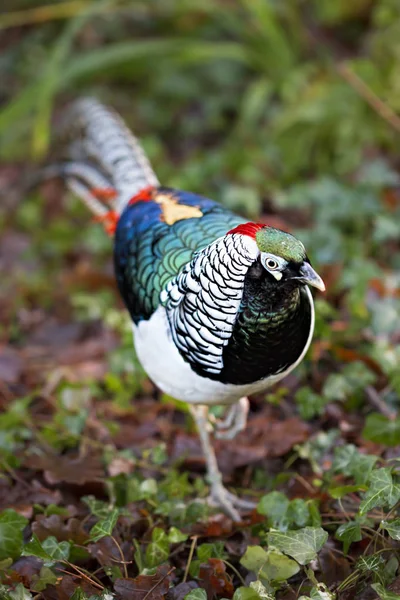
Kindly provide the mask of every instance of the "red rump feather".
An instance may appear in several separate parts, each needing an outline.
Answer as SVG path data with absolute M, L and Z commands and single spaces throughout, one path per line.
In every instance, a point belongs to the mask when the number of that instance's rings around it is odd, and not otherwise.
M 134 196 L 130 199 L 129 204 L 130 205 L 137 203 L 135 202 L 146 201 L 150 201 L 154 198 L 153 197 L 154 186 L 149 186 L 141 190 Z
M 249 222 L 247 223 L 238 225 L 238 226 L 228 232 L 228 234 L 233 234 L 237 233 L 248 236 L 255 239 L 256 233 L 261 229 L 267 225 L 260 223 Z

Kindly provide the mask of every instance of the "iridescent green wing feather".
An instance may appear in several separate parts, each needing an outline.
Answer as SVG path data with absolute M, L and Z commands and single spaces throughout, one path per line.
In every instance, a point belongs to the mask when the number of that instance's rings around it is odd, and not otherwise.
M 245 220 L 235 215 L 215 202 L 197 195 L 163 188 L 159 188 L 154 191 L 150 200 L 136 202 L 128 206 L 122 214 L 116 230 L 114 256 L 115 268 L 119 289 L 134 322 L 149 319 L 158 306 L 160 293 L 165 287 L 191 259 L 194 253 L 205 247 Z M 166 213 L 165 206 L 156 200 L 161 197 L 171 197 L 172 214 L 180 215 L 179 210 L 185 216 L 171 223 L 170 213 Z M 188 214 L 196 208 L 196 216 L 192 218 L 184 214 L 184 207 L 188 207 Z

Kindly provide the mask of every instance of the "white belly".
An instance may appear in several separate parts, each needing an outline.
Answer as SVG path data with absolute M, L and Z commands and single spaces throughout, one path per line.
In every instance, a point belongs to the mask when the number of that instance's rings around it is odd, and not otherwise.
M 262 391 L 283 378 L 301 362 L 310 344 L 314 327 L 314 312 L 312 296 L 308 288 L 307 288 L 312 310 L 312 318 L 309 339 L 299 359 L 285 371 L 277 375 L 271 376 L 253 383 L 241 385 L 225 384 L 200 376 L 193 371 L 188 363 L 184 361 L 171 338 L 165 308 L 160 305 L 148 321 L 141 321 L 137 326 L 133 325 L 135 347 L 139 360 L 150 378 L 163 392 L 179 400 L 195 404 L 230 404 L 245 396 Z

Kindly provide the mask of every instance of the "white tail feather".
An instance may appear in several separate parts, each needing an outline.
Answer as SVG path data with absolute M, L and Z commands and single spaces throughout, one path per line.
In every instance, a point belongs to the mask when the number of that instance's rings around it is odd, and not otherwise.
M 104 205 L 92 192 L 92 188 L 108 188 L 116 191 L 112 204 L 112 210 L 120 214 L 131 198 L 144 188 L 150 186 L 158 186 L 159 182 L 147 158 L 135 137 L 116 113 L 93 98 L 84 98 L 75 102 L 68 112 L 62 128 L 67 134 L 75 136 L 68 146 L 68 159 L 72 160 L 63 164 L 59 170 L 72 191 L 78 195 L 96 216 L 102 217 L 110 210 L 110 206 Z

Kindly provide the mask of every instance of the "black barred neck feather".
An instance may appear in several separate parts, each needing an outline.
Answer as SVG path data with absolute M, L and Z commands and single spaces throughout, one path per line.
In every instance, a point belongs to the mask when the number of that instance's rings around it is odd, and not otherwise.
M 220 374 L 220 380 L 225 383 L 246 384 L 283 372 L 298 360 L 307 344 L 312 324 L 312 308 L 307 288 L 292 280 L 279 284 L 256 263 L 250 268 L 246 277 L 242 300 L 233 332 L 228 344 L 224 349 L 223 356 L 224 367 Z
M 170 282 L 161 296 L 161 300 L 166 309 L 173 339 L 182 356 L 196 373 L 207 378 L 229 384 L 248 384 L 281 373 L 294 364 L 301 356 L 307 344 L 312 324 L 312 307 L 308 291 L 297 279 L 278 281 L 261 266 L 255 241 L 245 236 L 225 236 L 195 255 L 192 260 L 174 280 Z

